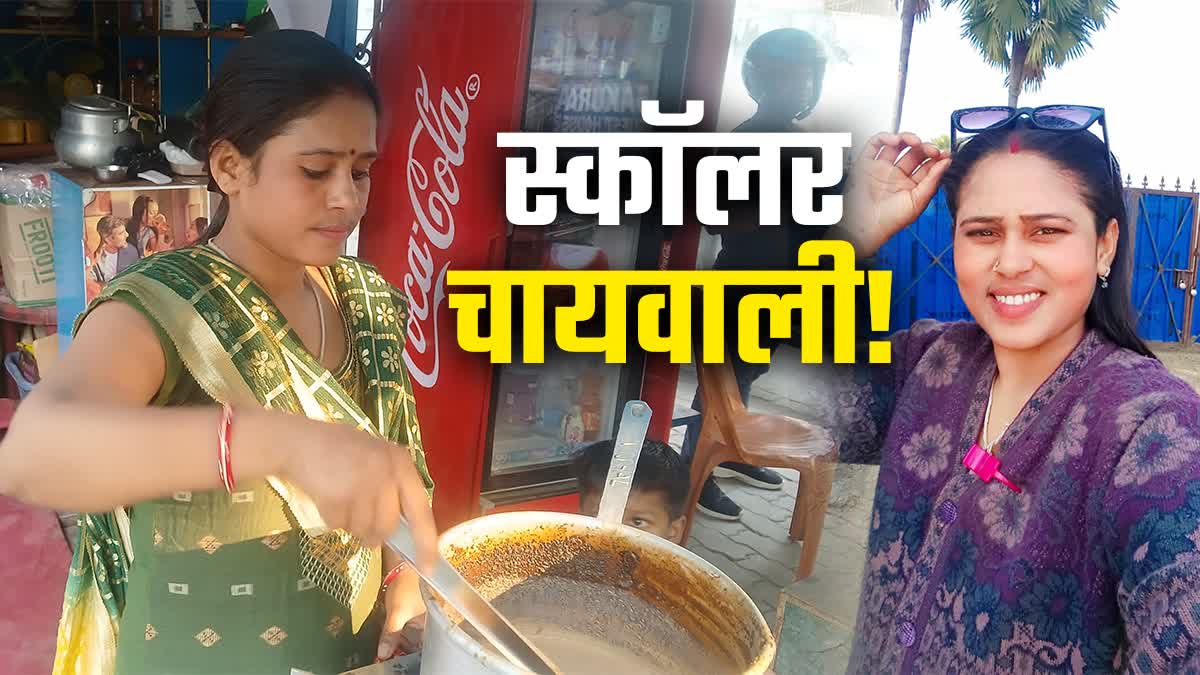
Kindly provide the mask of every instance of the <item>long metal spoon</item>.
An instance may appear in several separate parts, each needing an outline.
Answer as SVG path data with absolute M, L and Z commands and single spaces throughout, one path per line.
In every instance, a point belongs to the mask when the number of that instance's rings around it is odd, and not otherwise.
M 446 600 L 448 604 L 462 616 L 465 621 L 479 631 L 502 654 L 518 666 L 541 675 L 561 675 L 561 671 L 540 651 L 525 638 L 475 590 L 440 553 L 430 570 L 423 570 L 417 562 L 417 547 L 407 522 L 402 520 L 401 524 L 388 540 L 388 545 L 406 560 L 426 583 Z
M 650 408 L 644 401 L 634 400 L 626 403 L 615 439 L 613 454 L 602 495 L 597 517 L 602 523 L 618 525 L 622 523 L 624 513 L 652 413 Z

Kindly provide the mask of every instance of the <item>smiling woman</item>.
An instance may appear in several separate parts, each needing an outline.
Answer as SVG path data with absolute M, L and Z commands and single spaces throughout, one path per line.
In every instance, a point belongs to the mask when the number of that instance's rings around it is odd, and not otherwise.
M 406 304 L 374 268 L 339 253 L 367 205 L 380 104 L 369 74 L 331 43 L 309 31 L 274 31 L 241 41 L 229 52 L 201 108 L 211 187 L 225 198 L 201 244 L 146 257 L 111 279 L 77 324 L 75 338 L 58 366 L 23 403 L 0 447 L 0 492 L 52 509 L 85 513 L 64 603 L 54 673 L 232 673 L 339 672 L 390 654 L 409 636 L 401 630 L 423 611 L 415 573 L 383 553 L 379 545 L 406 516 L 426 560 L 436 552 L 436 534 L 429 502 L 432 485 L 425 464 L 408 374 L 394 355 L 402 352 Z M 125 242 L 114 234 L 104 245 L 114 249 Z M 63 466 L 89 468 L 63 473 Z
M 1081 337 L 1086 323 L 1122 346 L 1149 357 L 1150 351 L 1136 333 L 1129 296 L 1131 272 L 1131 236 L 1121 188 L 1113 176 L 1120 176 L 1100 139 L 1083 131 L 1069 132 L 1030 128 L 1008 133 L 980 134 L 962 147 L 943 178 L 948 204 L 955 215 L 954 263 L 965 305 L 993 339 L 1014 350 L 1035 347 L 1054 337 L 1073 344 Z
M 1200 666 L 1200 628 L 1192 616 L 1200 598 L 1200 396 L 1161 365 L 1134 331 L 1129 295 L 1130 233 L 1115 162 L 1102 141 L 1080 124 L 1069 130 L 1036 129 L 1018 114 L 968 140 L 952 159 L 912 134 L 876 136 L 852 172 L 845 222 L 828 236 L 848 238 L 867 257 L 919 215 L 942 184 L 954 219 L 954 263 L 960 292 L 975 321 L 954 323 L 923 321 L 892 336 L 892 364 L 856 367 L 844 378 L 827 422 L 842 437 L 842 460 L 881 463 L 850 672 L 1185 672 Z

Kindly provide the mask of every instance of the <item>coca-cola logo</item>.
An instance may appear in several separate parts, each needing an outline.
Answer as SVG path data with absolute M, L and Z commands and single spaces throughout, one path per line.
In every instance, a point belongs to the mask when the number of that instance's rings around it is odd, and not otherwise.
M 404 357 L 411 379 L 420 386 L 430 388 L 438 382 L 440 367 L 439 312 L 446 295 L 445 280 L 451 261 L 447 254 L 455 238 L 454 208 L 461 201 L 461 190 L 454 173 L 464 162 L 469 108 L 467 104 L 478 96 L 481 84 L 479 76 L 473 73 L 462 88 L 456 87 L 452 92 L 443 87 L 436 99 L 430 97 L 427 79 L 423 69 L 418 66 L 420 85 L 414 93 L 418 116 L 409 141 L 406 169 L 406 182 L 413 213 L 412 230 L 407 249 L 408 270 L 402 283 L 409 307 Z M 432 180 L 423 158 L 432 160 Z

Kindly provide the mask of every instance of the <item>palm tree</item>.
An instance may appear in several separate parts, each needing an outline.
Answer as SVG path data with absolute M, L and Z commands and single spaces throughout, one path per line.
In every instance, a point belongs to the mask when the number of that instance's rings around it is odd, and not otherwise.
M 1008 104 L 1015 107 L 1022 91 L 1037 89 L 1044 80 L 1048 69 L 1061 67 L 1068 61 L 1084 54 L 1091 46 L 1092 33 L 1104 28 L 1109 14 L 1117 9 L 1115 0 L 942 0 L 943 6 L 959 5 L 963 16 L 962 36 L 973 43 L 988 64 L 1007 70 Z
M 911 42 L 915 22 L 923 21 L 928 15 L 931 7 L 929 0 L 895 0 L 895 6 L 901 10 L 902 25 L 897 89 L 892 132 L 898 132 L 900 125 L 906 88 Z

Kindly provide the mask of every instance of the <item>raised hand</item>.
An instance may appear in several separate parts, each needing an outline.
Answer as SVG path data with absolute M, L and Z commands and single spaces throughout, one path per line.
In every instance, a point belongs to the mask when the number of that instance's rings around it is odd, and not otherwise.
M 914 221 L 926 207 L 936 192 L 942 176 L 950 164 L 950 158 L 934 145 L 923 142 L 917 135 L 909 133 L 897 134 L 882 133 L 872 137 L 852 168 L 846 200 L 845 216 L 841 229 L 855 245 L 858 254 L 865 257 L 873 255 L 895 234 Z

